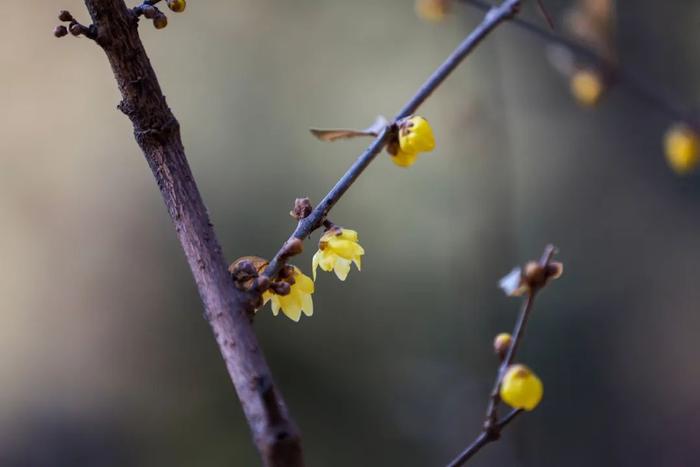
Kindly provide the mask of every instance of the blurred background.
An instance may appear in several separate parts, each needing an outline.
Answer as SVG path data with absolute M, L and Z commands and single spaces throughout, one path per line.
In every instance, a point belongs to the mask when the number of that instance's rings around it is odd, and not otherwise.
M 508 24 L 495 31 L 420 111 L 435 128 L 438 147 L 410 169 L 400 169 L 383 153 L 332 213 L 333 222 L 358 230 L 366 253 L 361 274 L 353 269 L 346 283 L 320 272 L 313 316 L 296 323 L 260 310 L 255 325 L 273 372 L 303 433 L 308 466 L 443 466 L 478 433 L 497 362 L 490 349 L 494 334 L 511 329 L 520 303 L 503 295 L 496 282 L 515 265 L 539 256 L 548 241 L 558 245 L 566 274 L 541 295 L 519 358 L 543 378 L 546 396 L 538 409 L 514 422 L 498 444 L 487 447 L 472 465 L 545 466 L 697 466 L 700 396 L 697 341 L 700 189 L 697 176 L 677 177 L 663 160 L 663 133 L 673 121 L 621 86 L 611 89 L 596 108 L 581 108 L 570 95 L 568 80 L 551 67 L 542 41 Z M 4 2 L 5 23 L 0 33 L 0 465 L 14 467 L 113 466 L 256 466 L 259 460 L 160 196 L 126 119 L 115 108 L 120 98 L 103 52 L 86 39 L 52 37 L 58 9 L 68 9 L 86 23 L 88 14 L 79 0 Z M 322 144 L 308 135 L 308 127 L 364 127 L 379 113 L 391 116 L 484 15 L 460 4 L 439 24 L 419 20 L 410 0 L 371 1 L 191 0 L 185 14 L 169 14 L 170 25 L 162 32 L 143 22 L 141 34 L 170 105 L 181 123 L 188 156 L 228 259 L 250 254 L 271 257 L 294 227 L 288 213 L 296 196 L 318 201 L 365 147 L 367 140 Z M 617 44 L 621 61 L 693 106 L 700 99 L 700 3 L 640 0 L 618 5 Z M 574 2 L 546 0 L 555 19 Z M 295 263 L 310 275 L 312 246 Z M 522 14 L 544 26 L 532 4 Z

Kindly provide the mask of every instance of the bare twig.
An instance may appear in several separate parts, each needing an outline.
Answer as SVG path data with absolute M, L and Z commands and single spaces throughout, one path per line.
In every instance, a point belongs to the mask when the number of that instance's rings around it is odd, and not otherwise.
M 697 111 L 681 105 L 656 83 L 652 82 L 637 71 L 621 65 L 617 62 L 613 63 L 604 56 L 580 43 L 562 36 L 553 31 L 539 26 L 522 18 L 514 18 L 512 22 L 522 29 L 548 42 L 562 46 L 577 55 L 593 62 L 605 72 L 607 77 L 614 83 L 624 83 L 628 89 L 640 99 L 664 113 L 670 118 L 684 122 L 695 127 L 700 126 Z M 491 7 L 490 2 L 483 0 L 461 0 L 464 2 L 485 11 L 489 11 Z
M 512 335 L 512 339 L 507 352 L 499 366 L 493 388 L 488 401 L 485 419 L 482 430 L 475 440 L 469 445 L 453 460 L 449 463 L 447 467 L 456 467 L 464 465 L 470 458 L 486 445 L 499 439 L 503 428 L 513 421 L 523 411 L 519 409 L 513 410 L 502 419 L 498 420 L 498 407 L 500 403 L 500 389 L 503 378 L 508 368 L 514 361 L 519 345 L 524 337 L 525 330 L 534 305 L 536 295 L 547 283 L 547 277 L 552 258 L 556 251 L 555 246 L 547 245 L 538 264 L 542 273 L 538 279 L 529 282 L 526 298 L 518 315 Z
M 413 114 L 487 35 L 501 23 L 513 17 L 518 11 L 522 0 L 505 0 L 500 6 L 489 8 L 485 18 L 459 45 L 445 61 L 441 64 L 397 114 L 393 121 L 397 121 Z M 295 230 L 290 238 L 304 239 L 317 229 L 321 227 L 326 217 L 332 208 L 374 159 L 385 147 L 395 129 L 395 123 L 384 128 L 369 146 L 309 215 L 305 218 L 300 220 Z M 274 277 L 284 265 L 287 259 L 282 248 L 273 258 L 264 272 L 268 277 Z

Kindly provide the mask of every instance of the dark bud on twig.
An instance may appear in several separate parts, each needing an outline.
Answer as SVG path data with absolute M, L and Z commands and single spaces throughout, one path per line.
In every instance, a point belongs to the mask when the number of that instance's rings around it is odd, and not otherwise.
M 278 276 L 279 278 L 284 280 L 285 279 L 292 278 L 294 274 L 294 269 L 292 266 L 286 265 L 279 271 Z
M 70 33 L 74 36 L 79 36 L 83 33 L 84 29 L 79 23 L 74 22 L 70 24 L 69 29 Z
M 304 219 L 309 216 L 313 209 L 309 199 L 310 198 L 298 198 L 295 200 L 294 207 L 292 211 L 291 210 L 289 215 L 298 220 Z
M 268 263 L 265 259 L 253 256 L 246 256 L 238 259 L 229 266 L 228 270 L 236 287 L 242 290 L 250 290 L 255 287 L 257 288 L 260 282 L 260 272 L 266 267 Z M 268 287 L 265 284 L 265 289 Z
M 270 289 L 276 294 L 281 296 L 288 295 L 291 289 L 291 285 L 287 282 L 283 281 L 277 281 L 279 282 L 274 282 L 270 284 Z
M 539 288 L 544 285 L 545 279 L 546 277 L 545 272 L 545 268 L 537 262 L 531 261 L 526 264 L 523 271 L 523 280 L 527 286 L 531 289 L 535 289 Z
M 255 281 L 255 289 L 259 292 L 263 292 L 269 289 L 271 284 L 270 279 L 266 276 L 263 275 L 258 277 Z
M 60 21 L 66 22 L 70 22 L 74 21 L 74 19 L 72 15 L 69 11 L 63 10 L 62 9 L 59 13 L 58 18 Z
M 168 23 L 167 17 L 162 13 L 163 12 L 158 11 L 158 14 L 154 17 L 153 22 L 155 28 L 158 29 L 162 29 L 166 27 Z
M 157 16 L 158 12 L 157 8 L 156 8 L 151 5 L 144 5 L 141 7 L 141 11 L 145 18 L 149 19 L 153 19 Z
M 60 38 L 65 36 L 69 33 L 66 27 L 62 25 L 60 25 L 55 28 L 53 33 L 55 37 Z

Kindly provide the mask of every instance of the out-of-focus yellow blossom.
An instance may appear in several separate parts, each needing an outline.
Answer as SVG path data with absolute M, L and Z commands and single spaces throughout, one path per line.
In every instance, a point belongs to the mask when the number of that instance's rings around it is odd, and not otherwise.
M 415 163 L 419 153 L 432 151 L 435 147 L 435 141 L 432 128 L 425 118 L 418 116 L 412 116 L 399 122 L 398 144 L 391 153 L 393 162 L 400 167 L 409 167 Z
M 273 315 L 277 316 L 280 310 L 289 318 L 297 323 L 300 319 L 302 311 L 307 316 L 312 316 L 313 312 L 313 301 L 311 296 L 314 291 L 314 283 L 309 277 L 302 273 L 300 269 L 294 266 L 294 272 L 292 276 L 295 284 L 291 284 L 289 295 L 278 295 L 271 290 L 267 290 L 263 294 L 264 303 L 271 301 Z
M 437 22 L 441 21 L 445 16 L 448 9 L 449 0 L 416 0 L 415 7 L 416 13 L 418 17 L 426 21 Z
M 510 365 L 503 378 L 500 389 L 500 395 L 501 399 L 513 408 L 531 411 L 540 403 L 543 395 L 543 385 L 540 379 L 526 366 L 520 364 Z
M 604 91 L 604 85 L 602 77 L 597 71 L 589 69 L 579 69 L 571 76 L 570 83 L 571 93 L 579 104 L 589 107 L 596 105 Z
M 665 133 L 664 144 L 665 154 L 667 162 L 674 172 L 681 175 L 687 174 L 693 171 L 697 166 L 700 161 L 700 135 L 691 128 L 684 124 L 675 124 Z
M 341 281 L 345 280 L 350 270 L 351 264 L 354 262 L 359 272 L 361 268 L 361 256 L 365 253 L 363 248 L 358 242 L 358 235 L 356 231 L 337 227 L 333 227 L 323 234 L 319 242 L 319 249 L 314 255 L 312 260 L 313 278 L 316 279 L 316 269 L 320 266 L 322 270 L 329 272 L 334 271 L 336 275 Z
M 167 0 L 167 4 L 170 10 L 174 12 L 182 12 L 185 10 L 186 6 L 186 0 Z

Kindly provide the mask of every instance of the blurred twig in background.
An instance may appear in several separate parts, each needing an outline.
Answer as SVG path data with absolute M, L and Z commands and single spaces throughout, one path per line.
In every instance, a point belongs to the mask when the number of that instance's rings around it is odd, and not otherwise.
M 523 18 L 513 18 L 512 23 L 549 43 L 558 45 L 577 56 L 591 62 L 602 70 L 609 85 L 623 85 L 638 97 L 676 121 L 681 121 L 696 128 L 699 126 L 697 111 L 679 104 L 677 99 L 671 97 L 669 93 L 661 86 L 638 72 L 620 64 L 610 53 L 605 53 L 571 39 L 567 38 L 556 32 L 540 26 Z M 466 4 L 470 5 L 487 12 L 492 6 L 487 0 L 460 0 Z
M 539 262 L 530 262 L 523 269 L 517 268 L 501 281 L 501 286 L 507 294 L 512 296 L 524 294 L 526 297 L 517 319 L 512 335 L 503 334 L 498 336 L 494 342 L 495 351 L 502 359 L 499 366 L 495 382 L 489 398 L 483 429 L 476 439 L 465 448 L 454 460 L 449 463 L 447 467 L 457 467 L 463 465 L 481 449 L 488 444 L 499 439 L 503 429 L 525 410 L 530 410 L 538 403 L 541 396 L 541 385 L 538 393 L 533 401 L 528 401 L 522 406 L 517 406 L 507 415 L 503 419 L 498 419 L 498 409 L 504 384 L 504 378 L 509 370 L 513 370 L 524 373 L 524 376 L 533 377 L 527 368 L 520 365 L 513 365 L 518 348 L 524 337 L 525 330 L 533 309 L 537 293 L 552 279 L 559 277 L 563 269 L 561 263 L 551 262 L 556 250 L 552 245 L 547 245 Z M 505 401 L 512 405 L 514 401 Z

